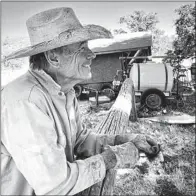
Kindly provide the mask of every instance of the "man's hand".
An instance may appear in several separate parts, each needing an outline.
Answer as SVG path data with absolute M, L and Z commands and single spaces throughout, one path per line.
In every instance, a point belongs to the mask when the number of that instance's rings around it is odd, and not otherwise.
M 160 151 L 160 145 L 156 143 L 153 139 L 148 136 L 146 136 L 142 134 L 128 134 L 124 135 L 117 135 L 115 139 L 115 145 L 118 145 L 123 144 L 127 142 L 133 142 L 133 143 L 138 149 L 138 150 L 142 151 L 148 155 L 146 156 L 148 156 L 152 157 L 157 155 Z
M 104 152 L 100 154 L 103 156 L 106 167 L 106 169 L 117 168 L 131 167 L 135 166 L 139 159 L 139 152 L 135 145 L 131 142 L 128 142 L 121 145 L 111 146 L 108 145 L 106 147 L 105 145 Z

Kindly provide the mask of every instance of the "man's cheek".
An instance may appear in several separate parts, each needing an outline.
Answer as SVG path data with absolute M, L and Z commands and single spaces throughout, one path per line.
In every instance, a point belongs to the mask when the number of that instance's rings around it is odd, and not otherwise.
M 68 66 L 70 67 L 68 69 L 71 74 L 72 72 L 72 76 L 77 76 L 80 70 L 78 56 L 77 55 L 73 55 L 69 62 Z
M 76 65 L 74 66 L 78 65 L 80 57 L 79 52 L 78 52 L 74 53 L 74 55 L 72 57 L 72 62 Z

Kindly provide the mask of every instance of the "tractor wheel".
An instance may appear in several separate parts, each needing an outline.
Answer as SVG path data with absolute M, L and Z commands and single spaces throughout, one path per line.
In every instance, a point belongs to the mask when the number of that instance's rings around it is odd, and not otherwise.
M 155 110 L 159 108 L 164 105 L 165 98 L 163 93 L 160 91 L 155 89 L 153 90 L 149 90 L 151 91 L 144 92 L 141 98 L 141 105 L 145 105 L 144 104 L 150 109 Z
M 101 91 L 104 95 L 108 97 L 112 100 L 115 98 L 115 92 L 110 88 L 106 88 Z

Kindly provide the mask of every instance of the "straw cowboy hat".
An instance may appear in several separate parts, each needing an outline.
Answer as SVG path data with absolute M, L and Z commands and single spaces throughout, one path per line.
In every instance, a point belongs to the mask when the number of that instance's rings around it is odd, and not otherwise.
M 32 16 L 28 19 L 26 23 L 30 39 L 31 46 L 21 49 L 7 56 L 4 60 L 7 60 L 15 58 L 19 58 L 33 55 L 47 51 L 52 49 L 71 44 L 78 42 L 91 40 L 95 39 L 106 38 L 111 38 L 112 36 L 110 32 L 106 29 L 100 26 L 96 25 L 90 25 L 82 26 L 74 12 L 71 8 L 63 7 L 47 10 Z

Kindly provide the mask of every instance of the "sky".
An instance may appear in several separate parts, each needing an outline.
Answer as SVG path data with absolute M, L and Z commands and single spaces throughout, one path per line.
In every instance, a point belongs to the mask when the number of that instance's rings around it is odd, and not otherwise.
M 28 37 L 28 33 L 26 27 L 26 20 L 34 14 L 51 8 L 60 7 L 72 7 L 76 14 L 82 24 L 95 24 L 103 26 L 110 30 L 121 27 L 119 23 L 118 24 L 120 16 L 125 16 L 137 10 L 142 10 L 146 12 L 156 12 L 160 21 L 157 25 L 157 27 L 165 31 L 169 35 L 174 35 L 175 33 L 174 21 L 177 15 L 173 11 L 178 8 L 182 5 L 190 3 L 192 4 L 195 2 L 185 1 L 178 2 L 176 1 L 170 2 L 156 1 L 146 2 L 148 1 L 138 2 L 140 1 L 135 2 L 131 1 L 127 2 L 117 1 L 94 1 L 88 2 L 80 1 L 74 2 L 76 1 L 46 2 L 35 2 L 31 1 L 29 2 L 24 1 L 20 2 L 12 1 L 13 2 L 3 1 L 1 3 L 1 35 L 3 40 L 7 36 L 12 38 L 23 37 Z

